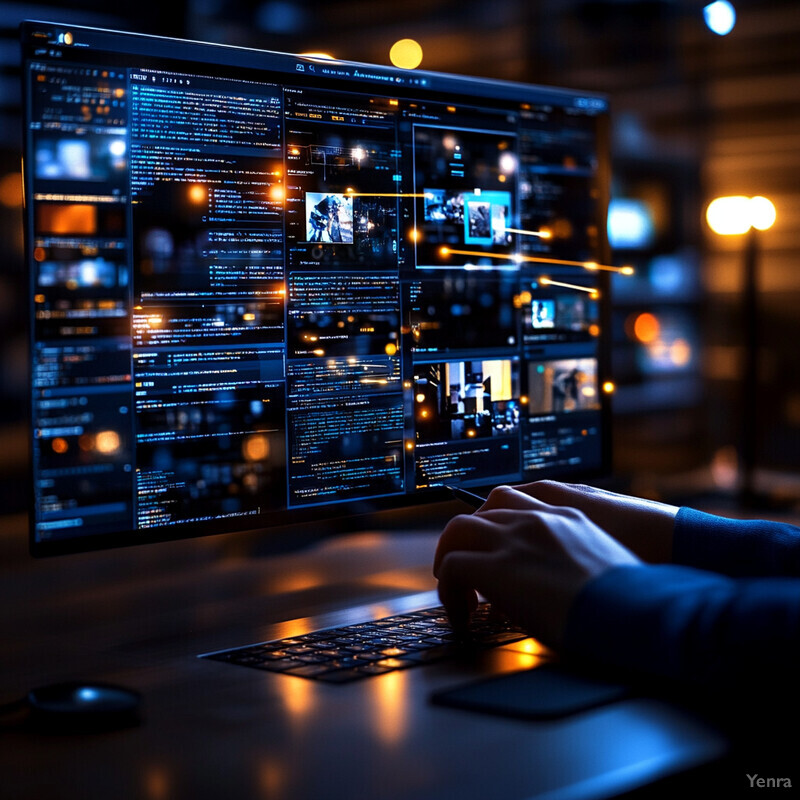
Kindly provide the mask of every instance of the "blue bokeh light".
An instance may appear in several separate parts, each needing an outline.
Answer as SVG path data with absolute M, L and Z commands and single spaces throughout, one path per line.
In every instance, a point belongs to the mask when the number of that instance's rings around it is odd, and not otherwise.
M 614 249 L 641 249 L 649 247 L 653 242 L 655 235 L 655 228 L 651 212 L 647 204 L 638 199 L 620 198 L 611 199 L 608 212 L 607 227 L 609 242 Z
M 726 0 L 717 0 L 705 6 L 703 12 L 706 25 L 713 33 L 723 36 L 729 34 L 734 28 L 736 21 L 736 13 L 732 4 Z

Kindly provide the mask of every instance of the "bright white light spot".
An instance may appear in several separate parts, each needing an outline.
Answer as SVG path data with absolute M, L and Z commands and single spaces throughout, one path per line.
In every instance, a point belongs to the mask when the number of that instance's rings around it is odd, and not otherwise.
M 113 156 L 120 157 L 124 156 L 126 149 L 126 144 L 124 140 L 120 139 L 116 139 L 111 142 L 109 146 L 109 150 Z
M 708 28 L 717 35 L 724 36 L 728 34 L 733 30 L 736 20 L 736 13 L 732 4 L 726 0 L 717 0 L 705 6 L 703 11 L 705 22 Z
M 752 226 L 759 230 L 767 230 L 774 224 L 777 215 L 774 204 L 767 198 L 761 196 L 757 196 L 750 199 L 751 222 Z
M 732 235 L 745 233 L 752 227 L 762 231 L 770 228 L 776 220 L 776 210 L 771 201 L 763 197 L 729 196 L 715 199 L 710 204 L 706 212 L 706 219 L 711 229 L 716 233 L 722 235 Z
M 710 228 L 716 233 L 722 235 L 733 235 L 746 233 L 751 228 L 750 198 L 743 196 L 729 196 L 715 199 L 710 204 L 706 212 L 706 219 Z
M 79 263 L 81 285 L 88 286 L 95 286 L 99 281 L 96 261 L 92 260 L 86 260 Z
M 515 155 L 511 153 L 505 152 L 500 156 L 499 165 L 501 172 L 508 174 L 515 172 L 517 165 L 517 160 Z

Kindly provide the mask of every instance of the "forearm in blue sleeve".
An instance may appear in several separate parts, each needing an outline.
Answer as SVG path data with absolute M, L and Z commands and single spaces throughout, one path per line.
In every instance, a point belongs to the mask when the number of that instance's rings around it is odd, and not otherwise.
M 675 563 L 735 576 L 800 576 L 800 528 L 784 523 L 760 520 L 735 520 L 708 514 L 685 507 L 678 512 L 675 521 L 672 556 Z
M 686 684 L 750 692 L 795 687 L 800 666 L 800 579 L 780 578 L 736 579 L 685 567 L 669 565 L 640 565 L 613 568 L 584 586 L 569 613 L 564 652 L 647 676 L 674 679 Z

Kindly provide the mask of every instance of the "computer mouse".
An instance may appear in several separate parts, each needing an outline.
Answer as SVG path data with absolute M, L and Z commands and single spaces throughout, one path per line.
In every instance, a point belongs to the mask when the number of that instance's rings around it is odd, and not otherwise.
M 29 691 L 27 701 L 30 711 L 30 724 L 36 728 L 63 731 L 83 731 L 106 730 L 138 724 L 140 720 L 141 695 L 137 691 L 109 683 L 73 681 L 43 686 Z

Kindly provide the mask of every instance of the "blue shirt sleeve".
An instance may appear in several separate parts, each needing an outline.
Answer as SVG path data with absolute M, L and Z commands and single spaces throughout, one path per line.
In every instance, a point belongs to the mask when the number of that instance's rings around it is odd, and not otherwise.
M 673 545 L 673 563 L 687 565 L 736 577 L 753 576 L 800 576 L 800 528 L 784 523 L 760 520 L 740 520 L 724 518 L 684 507 L 679 510 L 675 522 Z
M 684 566 L 643 564 L 613 568 L 588 583 L 578 595 L 569 614 L 564 645 L 566 653 L 648 677 L 665 678 L 718 691 L 731 690 L 753 696 L 754 692 L 777 691 L 795 686 L 800 665 L 800 578 L 734 578 Z

